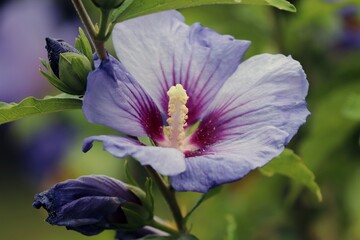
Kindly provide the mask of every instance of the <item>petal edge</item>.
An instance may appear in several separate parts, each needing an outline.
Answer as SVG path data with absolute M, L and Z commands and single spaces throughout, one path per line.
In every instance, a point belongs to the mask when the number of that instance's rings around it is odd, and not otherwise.
M 149 165 L 151 166 L 160 173 L 167 176 L 173 176 L 178 174 L 184 172 L 186 167 L 185 162 L 185 158 L 184 154 L 176 149 L 171 148 L 167 148 L 152 146 L 146 146 L 139 142 L 135 140 L 122 137 L 118 136 L 110 136 L 103 135 L 99 136 L 95 136 L 84 139 L 83 149 L 84 153 L 90 150 L 94 141 L 98 141 L 103 142 L 103 149 L 107 151 L 114 156 L 118 158 L 122 158 L 127 156 L 131 156 L 135 158 L 143 165 Z

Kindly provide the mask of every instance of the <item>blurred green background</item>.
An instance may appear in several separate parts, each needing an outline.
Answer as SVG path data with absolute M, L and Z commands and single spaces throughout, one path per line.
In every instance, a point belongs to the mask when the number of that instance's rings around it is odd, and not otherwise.
M 359 149 L 360 117 L 360 1 L 301 0 L 291 2 L 298 8 L 297 13 L 288 13 L 270 7 L 241 5 L 219 5 L 182 10 L 188 24 L 200 22 L 222 34 L 228 34 L 240 39 L 251 40 L 252 44 L 245 58 L 265 52 L 291 55 L 303 65 L 310 84 L 308 103 L 311 115 L 289 146 L 299 155 L 314 172 L 323 194 L 323 201 L 319 203 L 309 191 L 303 190 L 286 178 L 281 176 L 265 177 L 256 170 L 238 182 L 226 185 L 218 195 L 204 203 L 194 214 L 190 221 L 193 231 L 200 239 L 248 240 L 360 240 L 360 153 Z M 81 151 L 82 138 L 93 135 L 111 133 L 111 129 L 87 123 L 80 110 L 63 113 L 33 117 L 0 127 L 0 239 L 18 240 L 113 239 L 114 232 L 108 231 L 94 237 L 86 237 L 60 227 L 51 226 L 43 221 L 47 213 L 31 208 L 34 194 L 47 188 L 56 182 L 86 174 L 104 174 L 124 180 L 123 162 L 102 151 L 100 144 L 96 144 L 93 150 L 86 154 Z M 70 0 L 55 1 L 41 0 L 0 1 L 0 101 L 17 101 L 28 95 L 42 96 L 57 93 L 38 73 L 39 57 L 46 57 L 44 38 L 48 36 L 60 38 L 73 43 L 79 23 L 71 7 Z M 200 195 L 193 193 L 182 193 L 178 195 L 183 211 L 188 210 Z M 157 214 L 165 219 L 170 219 L 161 196 L 157 196 Z M 145 174 L 132 162 L 132 168 L 141 180 Z M 54 124 L 61 132 L 50 132 Z M 33 145 L 36 139 L 41 139 L 43 144 Z M 41 153 L 28 152 L 37 148 Z M 94 16 L 99 13 L 92 9 Z M 36 156 L 49 156 L 41 159 Z M 63 136 L 64 131 L 69 135 Z

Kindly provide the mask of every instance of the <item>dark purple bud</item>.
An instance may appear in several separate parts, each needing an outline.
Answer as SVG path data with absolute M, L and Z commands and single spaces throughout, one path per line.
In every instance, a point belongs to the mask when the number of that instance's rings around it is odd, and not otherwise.
M 61 53 L 72 52 L 76 53 L 81 54 L 78 50 L 66 42 L 62 40 L 53 39 L 53 38 L 48 37 L 44 40 L 46 40 L 46 44 L 45 48 L 47 49 L 49 62 L 52 70 L 57 77 L 59 77 L 59 65 L 60 55 Z
M 126 203 L 132 203 L 141 206 L 141 203 L 138 197 L 128 189 L 127 185 L 118 180 L 104 176 L 84 176 L 77 179 L 64 181 L 55 185 L 47 191 L 35 195 L 35 199 L 32 206 L 38 209 L 42 207 L 48 212 L 47 222 L 53 225 L 65 226 L 68 229 L 74 230 L 88 236 L 95 235 L 106 229 L 119 229 L 119 225 L 127 224 L 127 220 L 121 206 Z

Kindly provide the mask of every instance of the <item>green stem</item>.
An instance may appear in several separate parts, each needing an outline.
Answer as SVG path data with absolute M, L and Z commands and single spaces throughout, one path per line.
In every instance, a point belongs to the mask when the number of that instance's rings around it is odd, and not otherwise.
M 114 23 L 110 23 L 108 27 L 108 31 L 105 37 L 105 40 L 108 40 L 111 35 L 112 32 L 115 25 Z
M 179 235 L 179 233 L 175 230 L 167 226 L 160 223 L 155 220 L 153 220 L 153 221 L 147 224 L 147 225 L 155 228 L 168 233 L 171 235 Z
M 282 23 L 280 14 L 282 13 L 277 9 L 273 8 L 270 9 L 272 15 L 273 21 L 273 27 L 272 25 L 273 33 L 273 38 L 275 41 L 276 46 L 278 51 L 284 54 L 286 53 L 286 49 L 284 39 Z
M 108 22 L 111 10 L 105 9 L 101 9 L 101 14 L 100 27 L 99 32 L 97 36 L 98 39 L 101 40 L 105 41 L 108 33 Z
M 101 40 L 97 38 L 97 32 L 93 24 L 91 19 L 86 10 L 81 0 L 72 0 L 72 2 L 81 20 L 84 25 L 94 47 L 100 59 L 103 60 L 107 58 L 106 50 L 105 48 L 104 41 Z
M 179 231 L 184 233 L 187 232 L 186 226 L 185 226 L 183 217 L 181 213 L 180 209 L 175 196 L 175 192 L 167 186 L 164 182 L 162 178 L 153 168 L 149 166 L 145 166 L 145 168 L 156 183 L 158 186 L 165 199 L 171 210 L 178 229 Z

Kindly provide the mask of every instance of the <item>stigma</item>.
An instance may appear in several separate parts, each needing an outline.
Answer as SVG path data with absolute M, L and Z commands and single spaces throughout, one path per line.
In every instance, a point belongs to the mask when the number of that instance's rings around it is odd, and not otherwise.
M 166 129 L 167 136 L 170 142 L 170 147 L 181 149 L 184 143 L 185 135 L 185 128 L 187 125 L 186 121 L 188 117 L 188 109 L 186 105 L 188 98 L 186 91 L 181 84 L 177 84 L 176 86 L 172 86 L 167 93 L 169 98 L 168 107 L 168 114 L 169 118 L 167 120 L 168 125 Z

